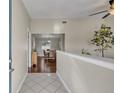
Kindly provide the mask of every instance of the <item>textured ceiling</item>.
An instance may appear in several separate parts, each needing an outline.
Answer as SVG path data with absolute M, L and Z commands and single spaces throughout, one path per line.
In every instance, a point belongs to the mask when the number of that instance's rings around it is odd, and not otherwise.
M 45 19 L 43 18 L 48 19 L 69 18 L 81 18 L 85 16 L 88 16 L 91 12 L 92 14 L 94 10 L 98 10 L 100 11 L 102 9 L 107 8 L 105 7 L 108 2 L 108 0 L 23 0 L 23 2 L 28 12 L 31 17 L 31 18 L 36 19 Z

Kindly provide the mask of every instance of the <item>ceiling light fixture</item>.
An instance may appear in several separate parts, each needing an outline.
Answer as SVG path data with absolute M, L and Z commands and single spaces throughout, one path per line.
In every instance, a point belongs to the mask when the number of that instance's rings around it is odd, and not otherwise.
M 66 24 L 68 22 L 66 21 L 62 21 L 63 24 Z

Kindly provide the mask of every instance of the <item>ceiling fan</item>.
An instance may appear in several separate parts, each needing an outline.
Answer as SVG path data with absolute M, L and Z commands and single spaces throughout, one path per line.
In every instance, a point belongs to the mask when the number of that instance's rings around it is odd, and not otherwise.
M 110 0 L 109 2 L 110 6 L 110 9 L 101 11 L 96 13 L 94 13 L 88 16 L 92 16 L 106 12 L 108 13 L 104 16 L 101 18 L 103 19 L 109 16 L 110 15 L 114 15 L 114 0 Z

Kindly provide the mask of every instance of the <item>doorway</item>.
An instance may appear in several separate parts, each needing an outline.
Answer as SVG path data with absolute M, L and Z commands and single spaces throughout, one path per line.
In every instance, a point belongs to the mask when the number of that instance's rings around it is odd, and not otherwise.
M 31 73 L 56 73 L 56 51 L 59 50 L 64 51 L 65 47 L 64 48 L 65 43 L 64 45 L 65 34 L 31 34 L 31 39 L 30 37 L 31 41 L 31 64 L 28 68 L 28 72 Z

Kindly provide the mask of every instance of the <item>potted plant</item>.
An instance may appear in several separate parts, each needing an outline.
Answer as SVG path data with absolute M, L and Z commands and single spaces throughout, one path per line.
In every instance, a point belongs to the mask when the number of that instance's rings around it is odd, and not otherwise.
M 104 56 L 104 51 L 109 49 L 110 47 L 111 49 L 113 44 L 114 46 L 114 36 L 112 30 L 111 32 L 111 27 L 108 27 L 104 24 L 102 24 L 100 30 L 96 31 L 95 31 L 93 39 L 92 38 L 91 43 L 97 46 L 99 48 L 95 49 L 95 51 L 99 51 L 101 54 L 103 58 Z

